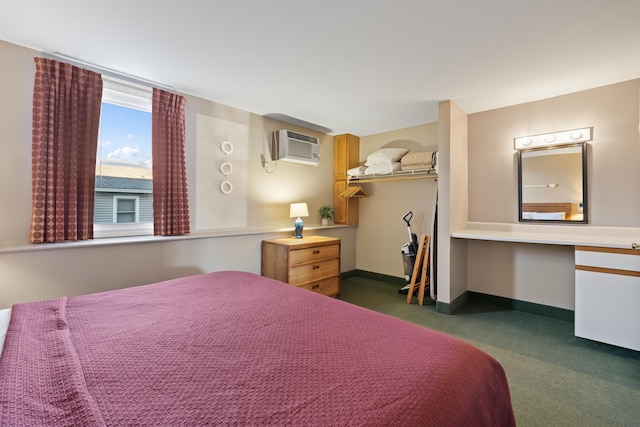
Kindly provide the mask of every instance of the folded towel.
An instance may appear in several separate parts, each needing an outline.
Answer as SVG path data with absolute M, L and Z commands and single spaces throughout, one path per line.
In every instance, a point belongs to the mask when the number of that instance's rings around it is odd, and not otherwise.
M 405 155 L 401 159 L 401 163 L 403 166 L 424 165 L 432 165 L 433 152 L 425 152 L 411 151 Z
M 384 174 L 389 174 L 395 171 L 400 170 L 401 164 L 399 161 L 394 163 L 380 163 L 367 167 L 365 171 L 365 175 Z
M 357 176 L 361 175 L 365 173 L 366 167 L 362 166 L 358 166 L 347 171 L 347 175 L 352 176 Z

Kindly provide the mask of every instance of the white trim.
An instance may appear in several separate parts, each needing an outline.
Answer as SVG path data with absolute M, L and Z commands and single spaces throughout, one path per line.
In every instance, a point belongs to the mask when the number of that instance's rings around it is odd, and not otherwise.
M 106 77 L 117 78 L 126 81 L 139 84 L 150 87 L 154 87 L 172 92 L 176 91 L 173 87 L 162 84 L 156 82 L 132 75 L 98 65 L 56 52 L 43 52 L 43 56 L 47 57 L 68 63 L 75 66 L 97 72 L 101 74 L 103 78 Z
M 147 112 L 152 112 L 152 99 L 153 93 L 152 88 L 107 76 L 103 76 L 103 85 L 102 102 Z
M 124 238 L 136 236 L 148 236 L 153 235 L 154 231 L 153 222 L 145 222 L 143 223 L 130 223 L 108 224 L 101 223 L 97 224 L 94 224 L 94 239 L 112 238 L 116 238 L 120 237 Z
M 94 232 L 94 239 L 79 241 L 61 243 L 19 244 L 0 245 L 0 253 L 11 253 L 50 250 L 62 250 L 83 247 L 100 247 L 118 245 L 125 245 L 146 243 L 169 242 L 186 240 L 220 238 L 236 237 L 254 235 L 268 235 L 260 238 L 260 240 L 281 237 L 292 237 L 293 227 L 288 227 L 284 228 L 248 228 L 238 229 L 204 230 L 181 236 L 155 236 L 152 232 L 145 235 L 140 234 L 121 237 L 119 236 L 109 236 L 103 235 L 99 236 Z M 309 226 L 305 224 L 305 231 L 317 230 L 321 233 L 329 229 L 355 228 L 358 226 L 352 225 L 337 225 L 333 224 L 328 226 L 314 225 Z
M 132 189 L 109 188 L 96 187 L 94 192 L 113 193 L 125 193 L 148 194 L 152 194 L 153 192 L 152 190 Z

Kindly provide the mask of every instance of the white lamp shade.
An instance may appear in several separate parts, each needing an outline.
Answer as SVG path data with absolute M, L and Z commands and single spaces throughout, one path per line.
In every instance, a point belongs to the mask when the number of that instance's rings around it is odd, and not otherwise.
M 290 217 L 294 218 L 295 217 L 307 217 L 309 216 L 307 204 L 305 203 L 292 203 L 290 206 Z

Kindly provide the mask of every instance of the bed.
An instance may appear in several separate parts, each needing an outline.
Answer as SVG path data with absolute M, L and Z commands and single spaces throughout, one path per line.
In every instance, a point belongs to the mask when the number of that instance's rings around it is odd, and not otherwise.
M 578 211 L 571 202 L 542 202 L 540 203 L 522 203 L 522 211 L 523 219 L 552 220 L 563 220 L 572 218 L 573 211 Z
M 109 292 L 14 305 L 0 361 L 0 425 L 66 426 L 289 425 L 347 426 L 400 425 L 467 425 L 506 426 L 515 425 L 508 386 L 503 368 L 496 360 L 469 344 L 437 332 L 284 283 L 245 272 L 227 271 L 210 273 Z

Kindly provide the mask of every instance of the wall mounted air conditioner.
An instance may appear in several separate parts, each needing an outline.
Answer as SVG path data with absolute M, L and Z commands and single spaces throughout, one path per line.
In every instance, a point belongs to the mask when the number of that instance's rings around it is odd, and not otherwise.
M 271 156 L 272 160 L 278 160 L 287 162 L 303 164 L 307 165 L 318 166 L 320 158 L 319 151 L 319 139 L 314 137 L 287 130 L 279 130 L 272 133 L 271 150 Z

